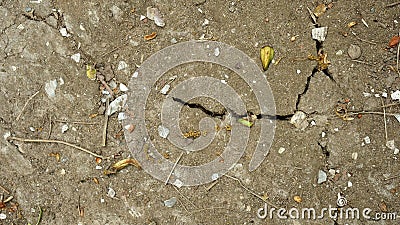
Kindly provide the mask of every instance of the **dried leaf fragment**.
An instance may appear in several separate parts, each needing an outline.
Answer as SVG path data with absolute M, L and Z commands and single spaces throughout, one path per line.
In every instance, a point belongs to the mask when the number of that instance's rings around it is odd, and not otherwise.
M 293 197 L 294 201 L 298 203 L 301 203 L 302 202 L 302 198 L 299 196 L 297 195 Z
M 261 48 L 260 53 L 262 64 L 264 71 L 267 70 L 274 57 L 274 50 L 273 48 L 269 46 L 264 46 L 266 47 Z
M 353 21 L 351 23 L 350 21 L 347 25 L 348 28 L 351 28 L 355 26 L 356 24 L 357 26 L 357 22 Z
M 128 159 L 124 159 L 117 162 L 113 165 L 111 166 L 110 170 L 105 170 L 104 173 L 106 175 L 114 174 L 118 171 L 124 168 L 129 165 L 132 165 L 140 169 L 142 168 L 139 162 L 135 159 L 131 158 L 126 158 Z
M 253 123 L 247 120 L 243 119 L 238 119 L 238 122 L 245 126 L 250 127 L 254 126 L 253 125 Z
M 61 161 L 60 160 L 60 154 L 58 153 L 52 153 L 54 152 L 48 154 L 50 155 L 48 156 L 55 157 L 57 162 Z
M 86 73 L 87 77 L 91 80 L 95 80 L 96 78 L 96 69 L 93 67 L 89 65 L 86 65 Z
M 389 47 L 392 48 L 396 47 L 395 46 L 399 44 L 400 40 L 400 36 L 394 36 L 390 39 L 389 43 Z
M 314 11 L 314 15 L 317 17 L 319 17 L 323 15 L 327 10 L 327 6 L 325 4 L 321 4 L 317 6 Z
M 150 33 L 152 34 L 146 35 L 144 36 L 144 40 L 148 41 L 154 39 L 157 35 L 157 33 L 155 32 Z

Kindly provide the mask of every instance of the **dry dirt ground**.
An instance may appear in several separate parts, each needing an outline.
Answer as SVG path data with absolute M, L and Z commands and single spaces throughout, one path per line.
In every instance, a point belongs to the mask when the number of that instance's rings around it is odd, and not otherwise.
M 313 11 L 320 2 L 314 1 L 231 0 L 227 1 L 204 0 L 176 1 L 11 1 L 1 0 L 0 5 L 0 80 L 0 132 L 2 136 L 0 148 L 0 193 L 2 203 L 12 196 L 10 201 L 0 204 L 0 224 L 36 224 L 42 209 L 41 224 L 329 224 L 399 224 L 400 202 L 399 155 L 385 145 L 390 139 L 400 148 L 399 130 L 400 124 L 390 113 L 399 113 L 400 106 L 385 107 L 386 123 L 382 114 L 365 114 L 350 121 L 339 118 L 335 112 L 340 101 L 347 110 L 363 110 L 383 112 L 382 105 L 400 103 L 389 96 L 400 88 L 400 76 L 396 69 L 396 48 L 387 49 L 389 39 L 400 31 L 400 5 L 386 6 L 396 1 L 355 0 L 330 2 L 330 9 L 318 18 L 318 25 L 328 27 L 328 34 L 322 46 L 330 62 L 329 71 L 335 82 L 322 72 L 312 72 L 317 62 L 306 59 L 309 54 L 317 55 L 316 43 L 311 37 L 311 31 L 314 27 L 307 7 Z M 128 84 L 137 67 L 154 53 L 177 42 L 197 40 L 201 37 L 231 45 L 247 54 L 261 67 L 259 51 L 265 44 L 275 48 L 275 60 L 282 59 L 277 65 L 272 64 L 265 74 L 273 93 L 278 115 L 290 115 L 300 110 L 306 113 L 308 126 L 303 129 L 296 128 L 282 117 L 276 121 L 275 137 L 269 154 L 259 168 L 252 172 L 248 171 L 249 161 L 257 139 L 257 120 L 245 154 L 228 174 L 219 178 L 210 189 L 210 184 L 178 188 L 165 184 L 133 166 L 129 166 L 112 175 L 104 175 L 104 170 L 117 161 L 133 156 L 125 142 L 123 128 L 115 113 L 109 118 L 107 132 L 107 147 L 101 147 L 104 118 L 104 104 L 100 82 L 88 79 L 85 65 L 110 66 L 106 75 L 114 73 L 113 82 Z M 160 88 L 173 75 L 185 74 L 189 77 L 208 76 L 224 79 L 241 93 L 249 92 L 244 101 L 251 110 L 258 112 L 254 97 L 240 78 L 225 68 L 207 63 L 192 63 L 170 70 L 156 86 Z M 323 208 L 337 207 L 338 193 L 347 203 L 338 212 L 356 208 L 360 211 L 359 218 L 331 217 L 326 213 L 320 219 L 282 218 L 274 211 L 272 217 L 260 218 L 256 212 L 264 206 L 263 198 L 269 202 L 268 211 L 273 207 L 291 209 L 316 208 L 318 215 Z M 146 111 L 149 132 L 156 146 L 163 150 L 169 147 L 167 141 L 158 136 L 159 112 L 163 97 L 152 87 Z M 9 136 L 33 139 L 63 140 L 113 158 L 97 163 L 94 157 L 75 148 L 55 143 L 30 143 L 9 139 Z M 182 130 L 198 130 L 198 117 L 211 117 L 198 108 L 183 107 L 180 126 Z M 225 138 L 219 138 L 201 155 L 190 158 L 183 157 L 181 162 L 190 165 L 204 163 L 220 155 L 224 148 L 215 142 L 224 142 Z M 146 15 L 146 7 L 157 7 L 166 23 L 165 27 L 159 27 L 148 19 L 140 20 L 140 15 Z M 348 49 L 351 44 L 361 47 L 361 56 L 354 62 L 347 54 Z M 198 98 L 197 103 L 212 111 L 221 110 L 221 105 Z M 171 147 L 170 151 L 161 152 L 174 163 L 181 153 Z M 56 79 L 55 97 L 51 97 L 45 92 L 46 84 Z M 319 171 L 327 175 L 327 182 L 317 183 Z M 166 207 L 164 201 L 175 197 L 178 201 L 171 207 Z M 146 41 L 143 36 L 157 32 L 156 39 Z M 370 208 L 370 219 L 361 214 L 364 208 Z M 171 83 L 172 87 L 184 79 L 180 77 Z M 78 53 L 81 59 L 75 61 L 70 57 Z M 122 61 L 126 62 L 127 67 L 118 69 Z M 353 28 L 348 27 L 349 22 L 357 22 Z M 63 27 L 68 35 L 64 36 L 60 31 Z M 116 88 L 116 95 L 123 94 Z M 387 218 L 379 219 L 376 214 Z

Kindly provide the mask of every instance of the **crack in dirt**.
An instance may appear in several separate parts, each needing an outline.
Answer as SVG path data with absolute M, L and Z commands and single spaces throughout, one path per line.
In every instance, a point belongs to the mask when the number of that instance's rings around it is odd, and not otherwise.
M 199 109 L 207 115 L 211 117 L 222 119 L 223 119 L 225 115 L 226 117 L 227 111 L 225 108 L 222 112 L 217 112 L 207 109 L 202 105 L 198 103 L 193 103 L 185 102 L 184 100 L 174 97 L 172 97 L 173 100 L 180 103 L 185 106 L 187 106 L 191 108 Z M 248 114 L 241 115 L 228 108 L 228 110 L 232 115 L 232 117 L 237 118 L 241 118 L 248 117 L 254 115 L 259 119 L 265 118 L 273 120 L 281 120 L 285 121 L 290 119 L 293 115 L 294 114 L 284 115 L 275 115 L 259 114 L 255 114 L 251 112 L 246 113 Z
M 299 105 L 302 97 L 306 94 L 309 89 L 311 81 L 311 80 L 317 72 L 322 72 L 332 81 L 336 84 L 336 82 L 332 75 L 327 67 L 323 69 L 322 70 L 319 64 L 320 64 L 318 61 L 318 63 L 313 69 L 311 73 L 307 78 L 305 87 L 304 88 L 302 93 L 298 94 L 297 101 L 296 99 L 295 111 L 298 111 L 299 109 Z M 316 49 L 317 55 L 324 55 L 323 44 L 324 43 L 317 40 L 315 40 L 316 44 Z M 313 20 L 315 29 L 320 27 L 318 23 L 311 18 Z

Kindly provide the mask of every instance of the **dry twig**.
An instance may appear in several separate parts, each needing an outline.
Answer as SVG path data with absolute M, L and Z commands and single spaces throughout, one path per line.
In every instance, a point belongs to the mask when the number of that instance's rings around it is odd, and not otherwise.
M 168 176 L 165 182 L 165 185 L 167 185 L 170 178 L 175 168 L 182 157 L 183 155 L 183 151 L 176 161 Z
M 377 44 L 374 42 L 363 39 L 357 36 L 357 34 L 352 31 L 351 33 L 357 38 L 355 39 L 358 39 L 360 41 L 375 45 Z
M 8 140 L 14 140 L 23 142 L 42 143 L 54 143 L 66 145 L 74 148 L 89 154 L 93 156 L 98 157 L 104 159 L 108 158 L 92 152 L 91 151 L 73 144 L 66 142 L 58 140 L 39 139 L 28 139 L 16 137 L 9 137 Z
M 29 98 L 24 105 L 21 111 L 17 117 L 16 120 L 17 121 L 19 120 L 28 104 L 40 91 L 38 91 L 35 93 L 30 97 Z
M 386 5 L 386 7 L 392 7 L 397 5 L 400 4 L 400 1 L 396 2 Z
M 272 206 L 277 209 L 279 208 L 281 208 L 277 206 L 266 200 L 266 199 L 259 195 L 254 192 L 248 188 L 243 184 L 241 180 L 235 177 L 230 176 L 226 174 L 223 175 L 238 182 L 243 189 L 244 189 L 254 196 L 258 198 L 264 202 Z
M 104 123 L 102 137 L 102 146 L 104 147 L 106 146 L 107 134 L 108 121 L 109 117 L 108 113 L 109 107 L 109 98 L 107 98 L 106 103 L 106 110 L 104 114 Z

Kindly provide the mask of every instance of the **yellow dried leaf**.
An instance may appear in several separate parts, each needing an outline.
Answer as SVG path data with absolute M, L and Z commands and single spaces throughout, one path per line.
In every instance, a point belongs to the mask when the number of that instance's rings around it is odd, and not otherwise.
M 88 65 L 86 65 L 86 73 L 87 77 L 91 80 L 95 80 L 96 78 L 96 69 L 92 68 L 92 66 Z
M 262 64 L 264 70 L 267 70 L 274 57 L 274 50 L 273 48 L 269 46 L 264 46 L 266 47 L 261 48 L 260 53 Z
M 319 17 L 323 15 L 326 11 L 327 10 L 327 6 L 325 4 L 321 4 L 317 6 L 314 11 L 314 15 L 317 17 Z
M 294 201 L 298 203 L 301 203 L 302 202 L 302 198 L 301 197 L 296 195 L 296 196 L 293 197 Z
M 348 28 L 352 28 L 353 27 L 358 24 L 356 23 L 358 22 L 353 21 L 347 24 L 347 26 Z

